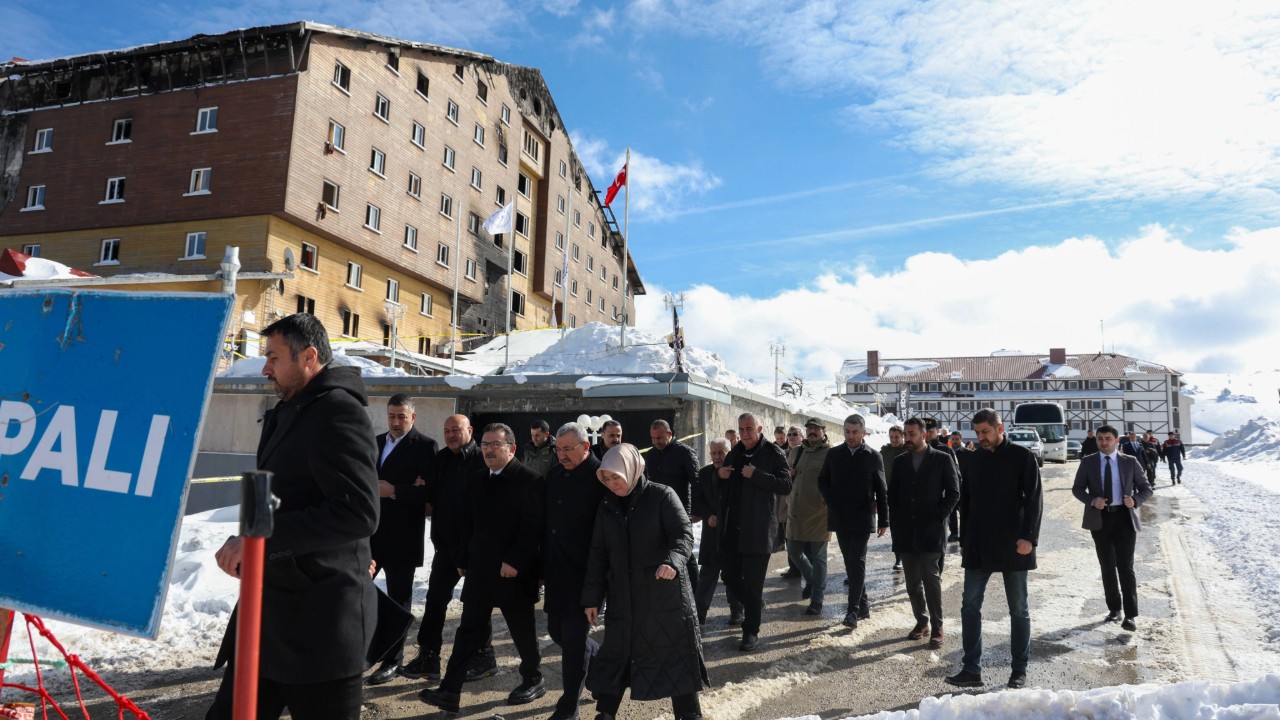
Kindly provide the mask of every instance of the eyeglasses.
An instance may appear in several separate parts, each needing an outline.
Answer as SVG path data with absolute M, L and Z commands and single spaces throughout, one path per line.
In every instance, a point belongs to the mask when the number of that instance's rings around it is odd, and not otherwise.
M 508 443 L 504 441 L 493 441 L 491 442 L 481 442 L 480 447 L 487 450 L 490 449 L 496 449 L 508 445 Z
M 793 433 L 787 433 L 787 437 L 800 437 L 800 433 L 796 433 L 792 432 Z

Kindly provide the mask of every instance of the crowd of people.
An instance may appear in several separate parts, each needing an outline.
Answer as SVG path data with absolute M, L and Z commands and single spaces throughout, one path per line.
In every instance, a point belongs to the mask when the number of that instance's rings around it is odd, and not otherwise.
M 1041 477 L 1032 452 L 1007 440 L 999 412 L 982 408 L 972 418 L 977 448 L 925 418 L 908 418 L 879 450 L 867 445 L 867 419 L 855 413 L 842 422 L 843 442 L 833 445 L 823 419 L 811 418 L 801 427 L 777 427 L 771 443 L 758 416 L 744 412 L 725 437 L 702 437 L 712 463 L 702 467 L 665 418 L 650 422 L 646 449 L 625 441 L 621 423 L 609 420 L 597 435 L 573 421 L 554 430 L 543 420 L 533 422 L 522 447 L 510 425 L 493 422 L 476 433 L 466 415 L 447 416 L 441 429 L 444 448 L 417 429 L 414 399 L 400 394 L 388 400 L 386 433 L 374 434 L 358 370 L 333 366 L 325 330 L 313 316 L 298 313 L 266 328 L 266 373 L 281 400 L 264 418 L 257 464 L 275 473 L 272 491 L 282 500 L 266 550 L 258 717 L 278 717 L 286 707 L 294 718 L 358 718 L 364 688 L 402 676 L 432 683 L 418 692 L 422 702 L 453 714 L 462 708 L 464 684 L 497 673 L 491 616 L 500 610 L 519 660 L 519 681 L 506 700 L 516 706 L 545 696 L 535 610 L 541 600 L 549 635 L 561 651 L 561 688 L 550 720 L 578 720 L 584 691 L 591 690 L 596 720 L 613 720 L 628 689 L 632 701 L 669 699 L 675 720 L 701 719 L 699 692 L 710 685 L 700 636 L 722 580 L 730 625 L 741 628 L 740 652 L 753 652 L 762 645 L 764 589 L 771 554 L 784 549 L 808 616 L 820 617 L 827 599 L 828 545 L 834 533 L 846 570 L 843 625 L 855 631 L 873 610 L 866 583 L 868 540 L 889 534 L 915 622 L 905 636 L 941 648 L 946 641 L 941 578 L 949 544 L 958 543 L 964 576 L 961 613 L 962 666 L 945 681 L 959 687 L 982 686 L 982 605 L 990 576 L 1001 573 L 1012 626 L 1009 688 L 1024 687 L 1031 648 L 1027 574 L 1035 568 L 1042 513 Z M 1113 427 L 1096 432 L 1096 451 L 1081 461 L 1074 486 L 1099 556 L 1110 620 L 1132 629 L 1138 612 L 1132 557 L 1140 504 L 1151 495 L 1145 448 L 1134 458 Z M 405 661 L 414 575 L 426 558 L 424 537 L 434 548 L 413 659 Z M 230 718 L 235 614 L 218 658 L 229 666 L 207 718 Z M 442 667 L 446 608 L 462 580 L 462 614 Z M 241 540 L 231 537 L 216 556 L 220 568 L 238 575 Z M 1183 452 L 1175 436 L 1159 450 L 1177 481 Z M 378 575 L 382 575 L 395 613 L 379 613 Z M 701 535 L 696 555 L 693 532 L 699 522 Z

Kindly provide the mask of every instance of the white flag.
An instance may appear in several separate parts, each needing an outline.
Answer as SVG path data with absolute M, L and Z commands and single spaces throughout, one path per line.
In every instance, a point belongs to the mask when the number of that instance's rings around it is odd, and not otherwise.
M 514 209 L 514 203 L 509 203 L 493 213 L 484 223 L 483 228 L 491 234 L 495 234 L 509 233 L 513 231 Z

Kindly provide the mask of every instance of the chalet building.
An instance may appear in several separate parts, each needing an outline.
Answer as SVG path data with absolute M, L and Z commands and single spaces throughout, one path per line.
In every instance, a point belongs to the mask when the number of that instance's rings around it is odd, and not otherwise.
M 644 288 L 611 211 L 603 205 L 565 130 L 563 121 L 539 70 L 499 62 L 488 55 L 301 21 L 42 62 L 11 61 L 0 65 L 0 246 L 112 278 L 114 288 L 167 279 L 169 288 L 214 290 L 225 247 L 238 246 L 241 267 L 232 331 L 251 355 L 264 325 L 295 311 L 314 312 L 336 336 L 390 344 L 393 325 L 400 349 L 428 355 L 447 355 L 456 292 L 459 336 L 485 336 L 504 331 L 510 301 L 516 330 L 592 322 L 619 323 Z M 514 202 L 514 232 L 490 236 L 482 227 L 487 216 Z
M 1163 365 L 1113 353 L 1068 354 L 1064 348 L 1054 348 L 1045 356 L 1012 354 L 972 357 L 881 359 L 878 351 L 868 351 L 865 359 L 847 360 L 841 369 L 845 401 L 875 407 L 903 418 L 915 415 L 934 417 L 942 425 L 972 438 L 971 418 L 977 410 L 988 406 L 1001 412 L 1007 424 L 1017 404 L 1034 401 L 1055 401 L 1065 408 L 1070 438 L 1083 438 L 1088 430 L 1108 423 L 1122 431 L 1152 431 L 1162 437 L 1170 431 L 1179 432 L 1184 442 L 1191 442 L 1190 399 L 1180 394 L 1180 373 Z

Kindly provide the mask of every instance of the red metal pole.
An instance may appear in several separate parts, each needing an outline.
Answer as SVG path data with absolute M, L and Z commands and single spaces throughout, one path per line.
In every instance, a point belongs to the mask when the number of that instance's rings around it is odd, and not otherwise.
M 3 627 L 3 631 L 0 634 L 0 686 L 4 685 L 3 684 L 5 673 L 4 664 L 7 662 L 13 621 L 15 614 L 12 610 L 0 608 L 0 623 Z M 4 692 L 1 686 L 0 688 L 0 693 Z
M 240 567 L 241 587 L 238 611 L 233 704 L 233 716 L 235 720 L 255 720 L 257 716 L 257 694 L 261 632 L 262 577 L 265 541 L 262 537 L 242 537 L 243 554 Z

